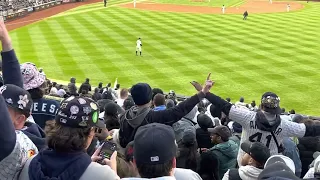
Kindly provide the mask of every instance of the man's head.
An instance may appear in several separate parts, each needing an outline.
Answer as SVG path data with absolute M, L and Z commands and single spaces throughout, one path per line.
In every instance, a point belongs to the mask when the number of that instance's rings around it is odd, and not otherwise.
M 98 85 L 98 89 L 99 87 L 101 89 L 103 85 L 103 83 L 101 81 Z
M 129 93 L 128 89 L 124 88 L 122 90 L 121 88 L 120 95 L 121 100 L 122 99 L 126 99 L 127 98 Z
M 131 90 L 131 94 L 134 101 L 137 106 L 139 106 L 148 105 L 150 102 L 152 98 L 152 90 L 149 84 L 143 83 L 139 83 L 132 86 Z
M 205 130 L 207 130 L 209 128 L 213 128 L 213 124 L 212 120 L 209 116 L 204 113 L 200 113 L 197 117 L 197 122 L 200 127 L 201 128 Z
M 152 99 L 153 99 L 155 95 L 160 94 L 164 94 L 162 90 L 158 88 L 153 88 L 152 91 Z
M 272 114 L 281 114 L 280 103 L 280 99 L 275 93 L 269 92 L 267 92 L 263 94 L 261 100 L 261 109 L 264 111 L 268 112 Z
M 158 94 L 154 96 L 153 103 L 155 107 L 156 107 L 160 106 L 165 105 L 165 96 L 162 94 Z
M 31 96 L 28 91 L 25 90 L 17 86 L 10 84 L 6 84 L 0 88 L 0 90 L 6 102 L 11 119 L 15 127 L 15 128 L 19 130 L 23 128 L 26 120 L 30 115 L 31 114 L 33 102 Z
M 266 162 L 270 156 L 270 150 L 263 144 L 259 142 L 254 142 L 252 143 L 248 141 L 245 142 L 241 144 L 241 148 L 245 153 L 246 154 L 242 157 L 241 164 L 243 166 L 250 165 L 258 168 L 263 169 Z
M 254 101 L 252 101 L 251 106 L 254 107 L 256 106 L 256 102 Z
M 240 97 L 239 102 L 243 102 L 242 103 L 244 102 L 244 98 L 242 97 Z
M 58 152 L 76 152 L 83 151 L 88 148 L 95 134 L 95 130 L 99 128 L 103 129 L 105 126 L 103 122 L 98 120 L 99 108 L 97 104 L 91 99 L 71 96 L 63 101 L 62 102 L 55 118 L 55 123 L 47 133 L 47 137 L 48 147 L 53 149 Z
M 123 107 L 126 111 L 127 110 L 134 106 L 135 104 L 132 98 L 130 97 L 128 97 L 128 98 L 124 100 Z
M 116 84 L 116 89 L 120 89 L 120 84 Z
M 226 101 L 230 103 L 231 101 L 232 100 L 228 97 L 227 99 L 226 97 Z
M 89 83 L 90 79 L 88 78 L 86 78 L 85 82 L 88 83 Z
M 227 142 L 231 136 L 231 132 L 227 126 L 217 126 L 214 128 L 208 128 L 208 132 L 210 133 L 211 141 L 214 144 L 219 144 L 225 142 Z
M 154 123 L 139 127 L 137 131 L 134 140 L 134 161 L 136 165 L 140 175 L 143 178 L 153 178 L 173 175 L 173 170 L 176 166 L 176 160 L 175 158 L 177 149 L 175 141 L 175 136 L 172 127 L 163 124 Z

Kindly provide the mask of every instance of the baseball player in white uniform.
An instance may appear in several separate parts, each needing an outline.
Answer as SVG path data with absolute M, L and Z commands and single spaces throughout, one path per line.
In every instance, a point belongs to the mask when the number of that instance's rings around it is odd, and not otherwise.
M 225 14 L 225 5 L 223 5 L 222 8 L 222 13 Z
M 290 10 L 290 4 L 287 4 L 287 12 L 291 11 Z
M 242 125 L 243 129 L 242 131 L 241 142 L 242 143 L 248 140 L 252 142 L 260 142 L 266 145 L 270 150 L 271 155 L 280 154 L 283 150 L 282 143 L 283 137 L 293 137 L 316 136 L 320 136 L 320 126 L 313 125 L 313 126 L 302 124 L 300 124 L 283 119 L 282 120 L 280 116 L 281 110 L 279 105 L 280 99 L 277 95 L 271 92 L 267 92 L 262 96 L 261 103 L 261 110 L 255 112 L 248 109 L 242 108 L 238 108 L 219 97 L 211 93 L 206 93 L 206 98 L 228 116 L 232 120 Z M 244 154 L 244 153 L 240 148 L 237 159 L 240 167 L 241 165 L 241 160 Z
M 136 7 L 136 0 L 133 0 L 133 3 L 135 9 Z
M 136 56 L 138 56 L 138 50 L 140 52 L 140 56 L 142 56 L 142 43 L 141 38 L 138 38 L 137 42 L 136 40 Z

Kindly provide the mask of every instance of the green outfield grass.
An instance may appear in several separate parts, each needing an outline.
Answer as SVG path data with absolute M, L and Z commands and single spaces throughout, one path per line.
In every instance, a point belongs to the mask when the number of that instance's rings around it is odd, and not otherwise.
M 204 6 L 221 7 L 224 5 L 227 7 L 233 7 L 238 6 L 246 2 L 244 1 L 246 0 L 150 0 L 153 2 L 163 3 L 170 4 L 180 4 L 187 5 Z
M 120 84 L 124 87 L 129 87 L 136 82 L 148 82 L 154 87 L 160 87 L 166 91 L 173 89 L 179 94 L 192 95 L 195 91 L 188 82 L 194 80 L 203 82 L 208 72 L 212 72 L 212 77 L 216 82 L 215 87 L 211 91 L 223 97 L 231 97 L 234 101 L 243 95 L 248 103 L 252 100 L 258 100 L 264 91 L 275 91 L 281 98 L 281 104 L 288 109 L 294 108 L 298 111 L 309 114 L 319 115 L 320 90 L 319 86 L 320 74 L 320 3 L 305 3 L 306 8 L 300 11 L 287 13 L 249 15 L 248 21 L 243 21 L 241 15 L 210 15 L 154 12 L 126 9 L 118 7 L 101 8 L 102 3 L 79 8 L 49 19 L 10 32 L 19 59 L 23 62 L 33 62 L 39 67 L 43 67 L 49 78 L 67 81 L 72 77 L 76 77 L 79 83 L 87 77 L 91 79 L 92 84 L 97 85 L 100 81 L 105 83 L 112 82 L 118 77 Z M 142 37 L 143 45 L 143 57 L 135 57 L 135 42 L 138 37 Z M 112 1 L 112 3 L 123 3 L 124 1 Z

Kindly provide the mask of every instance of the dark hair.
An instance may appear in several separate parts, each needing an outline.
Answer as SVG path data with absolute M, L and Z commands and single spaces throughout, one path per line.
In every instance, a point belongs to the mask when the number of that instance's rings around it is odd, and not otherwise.
M 165 105 L 165 98 L 163 94 L 156 94 L 154 97 L 153 101 L 155 106 L 158 106 Z
M 46 139 L 47 141 L 48 147 L 58 152 L 64 152 L 62 153 L 84 151 L 87 146 L 87 142 L 89 134 L 90 134 L 91 128 L 74 128 L 66 127 L 54 122 L 51 123 L 53 124 L 48 125 L 47 128 L 47 135 Z
M 164 94 L 162 90 L 158 88 L 153 88 L 152 91 L 152 99 L 154 99 L 154 96 L 157 94 Z
M 139 173 L 142 178 L 154 178 L 158 177 L 169 176 L 171 171 L 172 171 L 173 167 L 173 163 L 172 159 L 162 164 L 157 164 L 153 165 L 147 164 L 141 164 L 137 162 L 136 163 L 137 168 Z
M 120 84 L 116 84 L 116 89 L 119 89 L 120 88 Z
M 111 87 L 111 83 L 109 83 L 108 82 L 107 87 Z
M 191 143 L 184 144 L 186 143 L 181 143 L 179 150 L 182 154 L 182 151 L 184 151 L 183 157 L 185 157 L 186 158 L 185 163 L 183 168 L 188 169 L 190 169 L 196 172 L 198 168 L 197 169 L 198 164 L 197 161 L 198 155 L 197 150 L 198 146 L 196 141 L 195 143 L 189 144 Z M 176 158 L 179 159 L 179 158 L 180 157 Z M 180 155 L 182 155 L 181 153 Z
M 127 110 L 134 106 L 135 104 L 132 98 L 128 98 L 124 101 L 123 106 L 125 110 Z
M 104 83 L 100 82 L 98 86 L 99 90 L 100 89 L 102 88 L 102 84 Z
M 57 86 L 57 82 L 52 82 L 52 86 L 55 87 Z
M 119 129 L 120 127 L 119 118 L 113 116 L 109 116 L 105 114 L 104 120 L 106 127 L 109 131 L 115 129 Z
M 40 88 L 34 88 L 36 89 L 31 89 L 27 91 L 30 93 L 32 99 L 41 99 L 44 95 L 45 94 L 44 90 L 43 90 Z
M 228 96 L 226 99 L 227 102 L 231 102 L 231 100 Z
M 244 98 L 242 97 L 241 96 L 239 101 L 241 102 L 244 102 Z
M 284 113 L 285 113 L 286 109 L 285 111 L 285 108 L 281 108 L 281 112 Z
M 290 110 L 289 114 L 290 113 L 291 114 L 296 114 L 295 110 L 294 109 Z

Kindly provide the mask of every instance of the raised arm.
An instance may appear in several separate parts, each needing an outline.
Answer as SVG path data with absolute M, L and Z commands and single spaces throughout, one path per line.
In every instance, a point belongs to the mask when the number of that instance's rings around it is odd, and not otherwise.
M 7 109 L 7 106 L 2 95 L 2 92 L 5 91 L 6 87 L 5 85 L 0 88 L 0 116 L 1 114 L 0 121 L 0 145 L 1 143 L 0 150 L 0 162 L 10 154 L 14 148 L 16 142 L 16 138 L 15 129 L 11 120 L 9 113 Z
M 4 84 L 13 84 L 22 88 L 23 88 L 23 81 L 20 69 L 20 65 L 17 58 L 15 53 L 12 47 L 11 39 L 10 38 L 7 30 L 3 21 L 4 20 L 0 20 L 0 38 L 2 46 L 2 50 L 1 55 L 2 57 L 3 75 Z
M 195 85 L 196 88 L 199 92 L 190 98 L 179 104 L 176 107 L 172 108 L 162 111 L 154 111 L 153 114 L 153 118 L 154 122 L 163 123 L 169 125 L 171 125 L 179 120 L 190 112 L 206 95 L 210 90 L 213 85 L 213 83 L 210 79 L 210 73 L 207 78 L 206 83 L 203 87 L 196 87 Z

